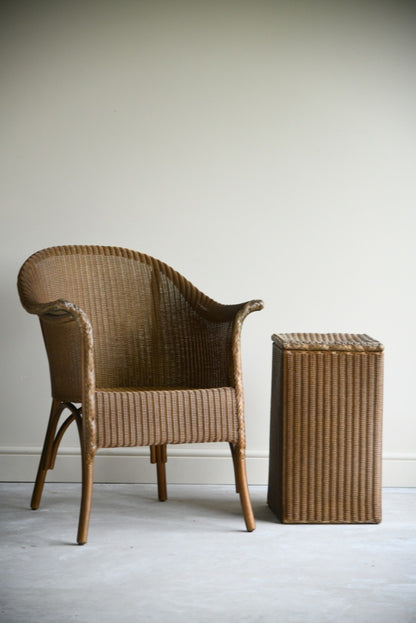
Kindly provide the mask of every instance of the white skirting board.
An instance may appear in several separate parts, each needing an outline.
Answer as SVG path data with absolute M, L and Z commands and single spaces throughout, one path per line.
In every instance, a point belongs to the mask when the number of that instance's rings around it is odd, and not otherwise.
M 234 480 L 232 461 L 228 446 L 224 444 L 224 449 L 195 449 L 176 446 L 168 446 L 167 481 L 173 484 L 232 484 Z M 156 483 L 156 467 L 150 463 L 149 448 L 124 448 L 122 449 L 105 449 L 98 452 L 95 461 L 95 482 L 120 483 Z M 0 481 L 17 482 L 32 482 L 36 475 L 41 449 L 36 447 L 1 447 L 0 452 Z M 383 476 L 382 481 L 384 487 L 416 487 L 416 454 L 383 454 Z M 75 482 L 80 480 L 81 474 L 79 448 L 61 447 L 53 470 L 48 473 L 47 480 L 53 482 Z M 268 452 L 247 451 L 247 470 L 249 485 L 266 485 L 268 480 Z

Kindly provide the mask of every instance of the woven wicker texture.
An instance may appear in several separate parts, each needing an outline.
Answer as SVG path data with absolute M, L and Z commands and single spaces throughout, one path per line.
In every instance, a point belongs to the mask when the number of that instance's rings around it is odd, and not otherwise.
M 51 468 L 61 436 L 54 441 L 58 420 L 65 404 L 71 411 L 70 421 L 77 421 L 81 434 L 84 476 L 89 482 L 84 486 L 83 501 L 91 497 L 92 464 L 97 448 L 148 445 L 152 446 L 152 461 L 158 463 L 159 485 L 163 479 L 161 464 L 166 461 L 166 444 L 224 441 L 230 443 L 236 475 L 248 529 L 254 528 L 245 475 L 245 444 L 244 405 L 241 367 L 240 336 L 243 321 L 250 312 L 262 309 L 262 301 L 251 301 L 236 305 L 221 305 L 202 293 L 181 275 L 163 262 L 144 254 L 116 247 L 88 246 L 60 246 L 43 250 L 31 256 L 21 268 L 18 279 L 19 296 L 26 310 L 39 316 L 49 362 L 53 402 L 51 415 L 40 468 L 42 473 Z M 87 510 L 81 512 L 79 542 L 86 538 Z M 38 504 L 44 481 L 34 495 Z M 164 499 L 164 483 L 159 488 L 159 496 Z M 74 403 L 81 403 L 80 411 L 75 410 Z
M 288 334 L 274 334 L 271 339 L 279 346 L 285 349 L 294 350 L 335 350 L 358 351 L 383 351 L 383 345 L 366 334 L 356 334 L 334 333 L 323 334 L 311 333 L 290 333 Z
M 132 391 L 128 390 L 119 391 L 105 390 L 97 391 L 97 435 L 99 447 L 110 447 L 167 444 L 214 442 L 228 441 L 236 443 L 238 439 L 238 427 L 235 392 L 232 387 L 207 389 L 183 390 Z
M 284 523 L 378 523 L 381 519 L 381 449 L 383 362 L 382 346 L 367 336 L 341 336 L 337 338 L 342 345 L 350 345 L 350 350 L 328 349 L 327 336 L 319 336 L 315 343 L 314 333 L 302 338 L 302 342 L 312 346 L 325 343 L 325 348 L 320 350 L 313 348 L 300 350 L 292 334 L 279 340 L 274 339 L 269 482 L 268 503 Z M 363 340 L 370 345 L 367 350 L 363 350 Z M 288 345 L 295 343 L 291 351 Z M 283 341 L 285 348 L 280 347 Z

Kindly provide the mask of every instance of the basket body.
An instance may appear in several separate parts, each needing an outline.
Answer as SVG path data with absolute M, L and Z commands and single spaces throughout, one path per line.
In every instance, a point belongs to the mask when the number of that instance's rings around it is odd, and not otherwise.
M 381 454 L 383 375 L 383 345 L 365 335 L 339 334 L 282 334 L 273 336 L 273 357 L 268 504 L 283 523 L 379 523 L 381 519 Z

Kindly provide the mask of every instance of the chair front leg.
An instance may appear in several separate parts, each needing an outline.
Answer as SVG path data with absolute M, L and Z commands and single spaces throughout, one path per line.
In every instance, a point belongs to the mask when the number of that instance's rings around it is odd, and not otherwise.
M 235 472 L 236 485 L 236 489 L 239 494 L 247 531 L 250 532 L 255 530 L 256 526 L 248 487 L 246 465 L 245 450 L 237 445 L 231 445 L 232 450 L 232 454 Z
M 83 427 L 86 421 L 78 417 L 77 422 L 81 449 L 82 471 L 82 490 L 77 539 L 78 545 L 84 545 L 87 541 L 90 516 L 92 500 L 94 473 L 94 461 L 96 449 L 89 447 L 86 442 Z
M 94 461 L 93 457 L 86 457 L 82 452 L 82 492 L 77 539 L 78 545 L 84 545 L 87 541 L 90 515 L 92 500 L 93 483 Z

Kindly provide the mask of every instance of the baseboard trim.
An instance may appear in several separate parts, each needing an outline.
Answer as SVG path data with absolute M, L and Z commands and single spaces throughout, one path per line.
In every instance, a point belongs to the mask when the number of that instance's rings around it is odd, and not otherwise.
M 228 448 L 191 448 L 183 446 L 169 446 L 167 472 L 168 483 L 177 484 L 232 484 L 234 480 L 233 468 Z M 123 448 L 121 449 L 103 449 L 98 452 L 95 461 L 95 482 L 120 483 L 156 483 L 155 466 L 150 464 L 148 448 Z M 41 451 L 40 447 L 0 447 L 0 480 L 6 482 L 31 482 L 35 477 Z M 383 457 L 383 487 L 416 487 L 416 453 L 385 453 Z M 48 482 L 80 482 L 81 474 L 79 449 L 74 447 L 61 447 L 55 467 L 48 475 Z M 259 451 L 247 451 L 247 468 L 249 484 L 266 486 L 268 478 L 268 453 Z

